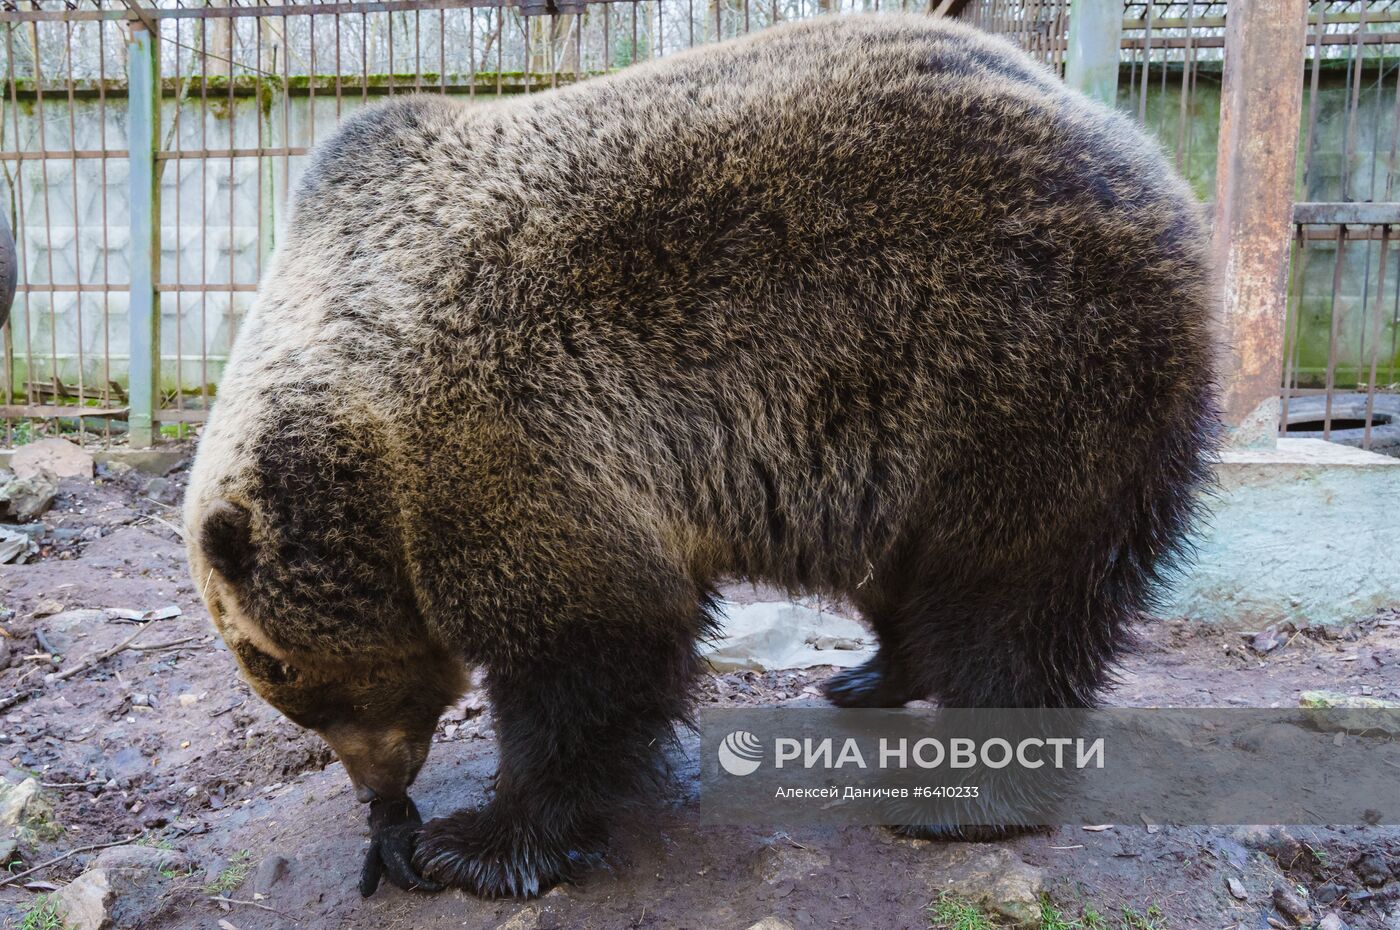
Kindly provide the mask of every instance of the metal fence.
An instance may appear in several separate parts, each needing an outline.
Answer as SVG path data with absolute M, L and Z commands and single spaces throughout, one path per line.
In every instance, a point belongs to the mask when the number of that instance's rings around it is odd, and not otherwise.
M 20 274 L 14 309 L 3 331 L 3 442 L 12 446 L 41 429 L 83 430 L 87 439 L 106 443 L 182 434 L 203 420 L 213 401 L 230 344 L 251 302 L 308 150 L 354 108 L 395 93 L 434 92 L 469 101 L 536 92 L 786 20 L 861 10 L 913 9 L 954 16 L 1007 36 L 1063 73 L 1071 34 L 1068 0 L 524 0 L 510 4 L 472 0 L 391 0 L 240 5 L 236 0 L 163 0 L 157 8 L 114 0 L 0 0 L 5 85 L 0 123 L 0 200 L 16 237 Z M 1390 241 L 1400 98 L 1400 0 L 1325 0 L 1311 5 L 1298 197 L 1281 427 L 1374 446 L 1372 426 L 1400 423 L 1396 384 L 1400 270 Z M 1214 196 L 1225 2 L 1129 0 L 1123 4 L 1117 104 L 1150 128 L 1205 200 Z

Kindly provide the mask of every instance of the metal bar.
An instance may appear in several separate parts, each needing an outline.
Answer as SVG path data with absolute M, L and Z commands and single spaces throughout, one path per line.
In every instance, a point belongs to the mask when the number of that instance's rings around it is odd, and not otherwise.
M 1121 0 L 1072 0 L 1070 14 L 1065 80 L 1068 85 L 1109 106 L 1116 102 L 1119 67 L 1123 5 Z
M 1330 300 L 1331 318 L 1329 331 L 1328 354 L 1325 372 L 1325 386 L 1326 390 L 1323 425 L 1323 440 L 1330 440 L 1332 412 L 1338 356 L 1338 344 L 1341 328 L 1341 319 L 1344 308 L 1339 298 L 1342 286 L 1347 227 L 1338 225 L 1336 235 L 1336 247 Z
M 1371 345 L 1365 422 L 1362 448 L 1369 450 L 1371 446 L 1375 396 L 1381 334 L 1382 309 L 1383 305 L 1387 254 L 1390 236 L 1390 225 L 1385 225 L 1382 230 L 1380 249 L 1375 320 L 1371 333 Z
M 333 3 L 299 3 L 259 6 L 181 7 L 169 8 L 141 7 L 141 14 L 155 20 L 172 19 L 230 19 L 254 17 L 335 14 L 367 12 L 374 13 L 444 10 L 468 8 L 498 8 L 501 0 L 372 0 L 363 3 L 346 1 Z M 31 10 L 0 10 L 0 22 L 53 21 L 132 21 L 138 15 L 127 9 L 102 8 L 98 9 Z M 950 19 L 959 16 L 968 5 L 968 0 L 952 0 L 945 6 L 941 1 L 937 9 Z M 1203 17 L 1193 23 L 1197 29 L 1220 29 L 1226 25 L 1226 17 Z M 1400 11 L 1392 11 L 1367 15 L 1367 21 L 1379 23 L 1400 22 Z M 1184 18 L 1156 19 L 1158 29 L 1183 29 L 1188 26 Z M 1357 23 L 1357 13 L 1328 16 L 1328 22 Z M 1144 28 L 1144 19 L 1122 19 L 1122 28 L 1133 30 Z M 631 0 L 586 0 L 588 5 L 627 2 Z M 1316 17 L 1310 17 L 1309 22 L 1315 22 Z
M 20 405 L 6 404 L 0 406 L 0 418 L 66 418 L 107 417 L 119 419 L 129 419 L 129 408 L 121 407 L 87 407 L 76 405 L 53 405 L 31 404 Z
M 159 191 L 154 154 L 159 144 L 159 65 L 158 42 L 149 30 L 133 25 L 127 47 L 129 94 L 127 100 L 130 235 L 129 246 L 130 283 L 128 316 L 130 347 L 129 391 L 130 408 L 128 440 L 134 448 L 151 446 L 156 426 L 154 416 L 159 368 L 159 292 L 156 285 L 159 280 Z
M 1287 272 L 1297 152 L 1296 131 L 1278 132 L 1279 127 L 1300 126 L 1306 9 L 1292 0 L 1234 0 L 1228 21 L 1222 86 L 1213 251 L 1217 268 L 1224 270 L 1222 339 L 1232 349 L 1222 366 L 1224 416 L 1236 444 L 1273 445 L 1277 430 L 1277 396 L 1282 370 L 1282 352 L 1287 303 Z
M 1391 224 L 1400 225 L 1400 202 L 1316 202 L 1306 201 L 1293 204 L 1293 222 L 1299 224 L 1327 225 L 1344 224 L 1371 225 Z

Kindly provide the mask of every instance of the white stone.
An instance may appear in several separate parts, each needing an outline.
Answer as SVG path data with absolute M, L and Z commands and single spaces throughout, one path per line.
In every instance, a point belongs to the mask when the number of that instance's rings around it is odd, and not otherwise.
M 723 637 L 699 647 L 701 654 L 716 671 L 790 669 L 828 665 L 845 668 L 862 664 L 875 654 L 876 638 L 859 622 L 836 614 L 816 610 L 790 602 L 764 602 L 741 605 L 725 601 L 720 603 Z
M 18 447 L 12 455 L 10 467 L 19 478 L 26 478 L 38 474 L 43 470 L 49 471 L 59 478 L 78 477 L 88 479 L 93 478 L 94 462 L 92 456 L 74 443 L 60 438 L 48 438 Z

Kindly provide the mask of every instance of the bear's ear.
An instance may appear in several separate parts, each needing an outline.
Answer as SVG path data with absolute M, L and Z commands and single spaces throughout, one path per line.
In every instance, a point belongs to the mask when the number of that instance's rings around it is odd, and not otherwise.
M 210 565 L 231 583 L 245 581 L 252 570 L 254 555 L 251 536 L 251 517 L 246 509 L 225 500 L 216 500 L 208 507 L 199 530 L 201 548 Z

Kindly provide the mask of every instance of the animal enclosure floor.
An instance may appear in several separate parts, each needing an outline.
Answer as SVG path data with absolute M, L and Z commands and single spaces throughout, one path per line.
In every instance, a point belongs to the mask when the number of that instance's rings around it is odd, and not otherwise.
M 898 839 L 881 828 L 708 827 L 698 824 L 693 798 L 695 744 L 678 760 L 676 783 L 620 823 L 606 868 L 533 902 L 481 901 L 454 891 L 431 897 L 403 893 L 387 885 L 368 901 L 356 891 L 360 861 L 369 839 L 343 771 L 316 737 L 302 733 L 255 699 L 212 632 L 186 568 L 175 503 L 183 471 L 169 475 L 163 504 L 145 495 L 148 479 L 133 473 L 96 482 L 66 480 L 54 510 L 43 517 L 57 539 L 35 562 L 0 567 L 0 698 L 39 689 L 0 712 L 0 776 L 12 785 L 34 776 L 53 808 L 50 827 L 22 841 L 12 874 L 75 848 L 137 836 L 188 855 L 190 867 L 122 892 L 126 927 L 268 930 L 268 928 L 747 928 L 767 917 L 800 928 L 879 928 L 942 926 L 930 906 L 950 885 L 974 893 L 979 870 L 990 887 L 998 876 L 1019 875 L 1066 927 L 1284 927 L 1336 917 L 1352 928 L 1400 928 L 1400 828 L 1148 828 L 1143 822 L 1097 830 L 1065 829 L 988 846 L 935 845 Z M 1309 688 L 1400 699 L 1400 620 L 1393 614 L 1361 619 L 1346 630 L 1324 636 L 1309 630 L 1281 636 L 1282 646 L 1258 655 L 1238 632 L 1173 621 L 1142 626 L 1142 649 L 1125 664 L 1110 701 L 1121 706 L 1293 706 Z M 437 744 L 414 792 L 426 818 L 482 802 L 496 761 L 490 709 L 469 698 L 440 724 Z M 817 685 L 831 670 L 728 674 L 705 680 L 698 699 L 726 706 L 818 703 Z M 0 889 L 0 924 L 18 927 L 42 896 L 83 873 L 97 852 L 78 854 Z M 127 639 L 138 629 L 116 613 L 73 615 L 73 610 L 180 611 L 153 623 L 132 646 L 61 681 L 44 682 L 44 673 L 81 666 Z M 1311 914 L 1290 917 L 1288 895 L 1303 902 Z M 263 865 L 283 857 L 285 870 Z

